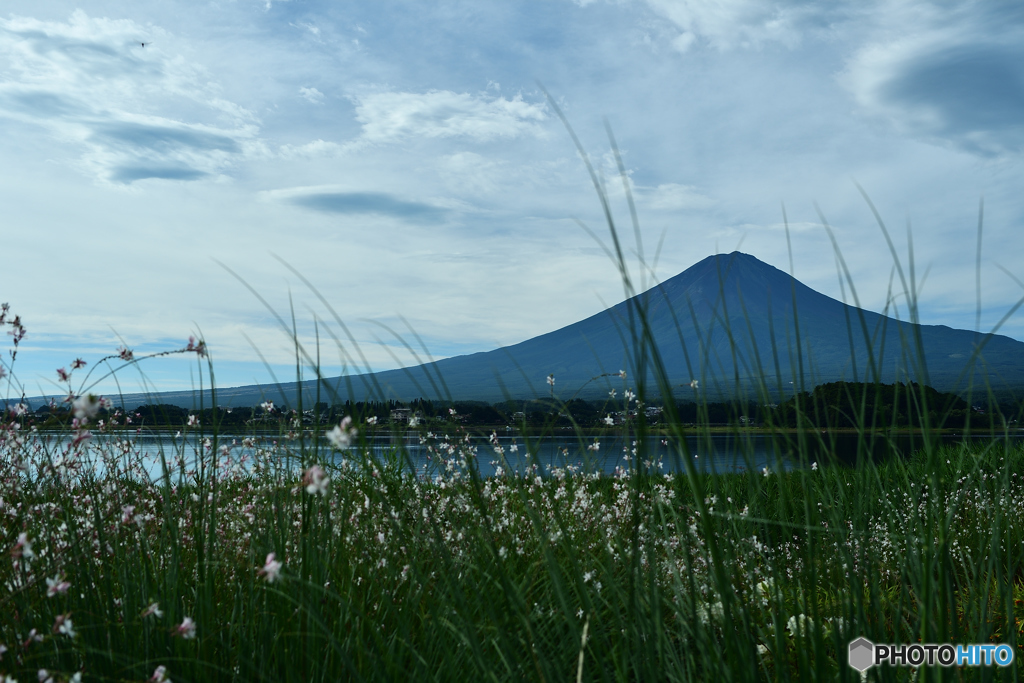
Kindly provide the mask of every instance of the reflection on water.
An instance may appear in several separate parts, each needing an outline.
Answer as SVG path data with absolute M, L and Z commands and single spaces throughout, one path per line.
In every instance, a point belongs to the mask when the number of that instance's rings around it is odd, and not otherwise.
M 621 437 L 517 436 L 454 438 L 412 432 L 370 436 L 366 443 L 373 458 L 382 463 L 395 463 L 429 477 L 464 468 L 467 460 L 474 461 L 482 476 L 491 476 L 501 471 L 533 472 L 545 476 L 554 468 L 570 468 L 609 475 L 641 466 L 653 472 L 679 472 L 690 466 L 705 472 L 777 471 L 809 466 L 813 462 L 851 466 L 867 455 L 877 462 L 896 455 L 906 457 L 925 447 L 921 434 L 875 435 L 862 439 L 854 434 L 805 433 L 800 439 L 795 435 L 769 435 L 757 432 L 722 433 L 688 436 L 679 442 L 654 436 L 641 443 Z M 149 435 L 133 436 L 97 435 L 90 445 L 91 465 L 103 467 L 104 453 L 108 463 L 135 464 L 134 469 L 155 478 L 162 475 L 165 460 L 172 470 L 185 472 L 210 463 L 215 444 L 193 436 Z M 217 440 L 220 466 L 248 469 L 257 459 L 288 469 L 300 468 L 299 442 L 272 438 L 247 439 L 227 436 Z M 324 440 L 318 458 L 340 464 L 343 459 L 358 460 L 353 452 L 333 452 Z M 966 441 L 962 435 L 932 436 L 935 444 L 952 445 Z M 991 436 L 971 436 L 971 442 L 993 441 Z M 1009 438 L 1015 445 L 1024 441 L 1024 433 Z M 54 440 L 50 447 L 51 454 L 59 451 Z

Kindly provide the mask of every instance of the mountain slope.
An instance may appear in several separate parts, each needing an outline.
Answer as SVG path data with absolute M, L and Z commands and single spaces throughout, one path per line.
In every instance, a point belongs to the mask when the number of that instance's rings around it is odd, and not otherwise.
M 507 397 L 528 398 L 548 394 L 547 375 L 556 377 L 556 394 L 566 399 L 582 388 L 581 397 L 605 394 L 609 387 L 621 387 L 621 381 L 611 378 L 589 381 L 596 376 L 625 369 L 634 384 L 639 372 L 633 361 L 635 357 L 630 321 L 644 315 L 669 378 L 682 395 L 691 395 L 689 380 L 699 379 L 702 390 L 718 396 L 732 395 L 737 386 L 746 393 L 761 384 L 782 395 L 797 387 L 839 380 L 923 381 L 945 392 L 965 389 L 976 343 L 985 342 L 978 361 L 974 362 L 976 384 L 988 382 L 1000 390 L 1024 387 L 1024 343 L 999 335 L 987 336 L 943 326 L 914 325 L 850 306 L 812 290 L 785 273 L 749 255 L 735 252 L 709 257 L 650 290 L 588 318 L 554 331 L 508 347 L 438 361 L 431 365 L 328 380 L 341 399 L 390 398 L 407 400 L 418 397 L 497 401 Z M 277 387 L 242 387 L 218 390 L 218 405 L 254 405 L 265 397 L 295 403 L 295 383 Z M 160 394 L 162 402 L 192 405 L 191 393 Z M 304 382 L 305 401 L 312 401 L 314 383 Z

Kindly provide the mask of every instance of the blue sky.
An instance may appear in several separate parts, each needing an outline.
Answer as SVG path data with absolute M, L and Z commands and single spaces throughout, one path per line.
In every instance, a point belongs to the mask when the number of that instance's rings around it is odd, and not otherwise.
M 332 374 L 354 366 L 349 332 L 375 370 L 413 361 L 393 332 L 410 341 L 412 328 L 436 357 L 493 349 L 575 322 L 623 298 L 615 268 L 581 222 L 607 241 L 599 203 L 572 142 L 537 84 L 542 83 L 564 111 L 608 185 L 617 219 L 628 226 L 628 214 L 603 121 L 614 130 L 639 212 L 648 281 L 667 279 L 713 253 L 739 249 L 789 271 L 782 205 L 789 216 L 795 277 L 824 293 L 841 299 L 834 252 L 814 203 L 829 221 L 865 308 L 884 310 L 894 261 L 855 182 L 862 184 L 887 222 L 903 260 L 911 226 L 923 322 L 973 329 L 976 316 L 975 257 L 979 200 L 986 201 L 982 258 L 982 328 L 990 328 L 1024 292 L 998 265 L 1023 281 L 1024 11 L 1017 3 L 895 1 L 819 2 L 620 0 L 516 2 L 90 2 L 87 7 L 61 2 L 13 0 L 0 16 L 0 196 L 3 207 L 1 301 L 8 301 L 29 330 L 13 370 L 30 395 L 58 390 L 55 371 L 79 356 L 91 364 L 123 343 L 140 354 L 182 347 L 190 334 L 203 334 L 213 354 L 218 385 L 269 382 L 263 359 L 283 378 L 294 377 L 294 349 L 264 305 L 223 264 L 259 293 L 313 347 L 318 319 L 323 366 Z M 158 389 L 184 389 L 200 380 L 188 357 L 143 363 L 144 376 Z M 346 332 L 282 259 L 310 280 L 348 326 Z M 119 376 L 124 391 L 137 391 L 142 378 L 135 369 Z M 1024 319 L 1017 315 L 1002 330 L 1024 340 Z M 109 378 L 95 388 L 112 393 Z

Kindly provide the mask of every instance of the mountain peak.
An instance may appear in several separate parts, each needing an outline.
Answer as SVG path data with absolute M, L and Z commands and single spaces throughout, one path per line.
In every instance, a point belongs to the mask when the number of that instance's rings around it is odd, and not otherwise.
M 677 275 L 632 298 L 588 318 L 515 345 L 415 367 L 326 381 L 339 390 L 335 400 L 430 398 L 497 401 L 507 398 L 532 398 L 549 394 L 546 377 L 553 373 L 560 397 L 596 398 L 622 383 L 602 376 L 625 369 L 634 387 L 640 371 L 629 322 L 645 319 L 670 384 L 687 396 L 693 396 L 689 381 L 698 378 L 703 396 L 772 396 L 830 381 L 921 381 L 943 391 L 960 391 L 966 376 L 997 389 L 1024 388 L 1024 343 L 996 334 L 987 340 L 983 361 L 970 368 L 977 338 L 974 332 L 927 325 L 916 326 L 844 304 L 807 287 L 788 274 L 750 255 L 737 251 L 707 257 Z M 217 400 L 224 405 L 255 405 L 266 397 L 258 386 L 218 390 Z M 280 385 L 272 399 L 294 402 L 297 384 Z M 188 406 L 197 397 L 186 393 L 161 395 L 162 401 Z M 919 357 L 907 340 L 919 337 L 925 353 Z M 303 392 L 316 393 L 316 383 L 303 383 Z M 444 385 L 451 393 L 434 395 Z M 383 387 L 384 396 L 377 395 L 375 387 Z M 656 386 L 648 375 L 648 386 Z

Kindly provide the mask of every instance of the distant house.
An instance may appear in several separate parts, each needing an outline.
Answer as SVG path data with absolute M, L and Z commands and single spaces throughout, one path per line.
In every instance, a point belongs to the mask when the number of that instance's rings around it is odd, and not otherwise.
M 391 410 L 390 416 L 391 422 L 395 423 L 404 424 L 408 423 L 412 414 L 411 408 L 396 408 Z

